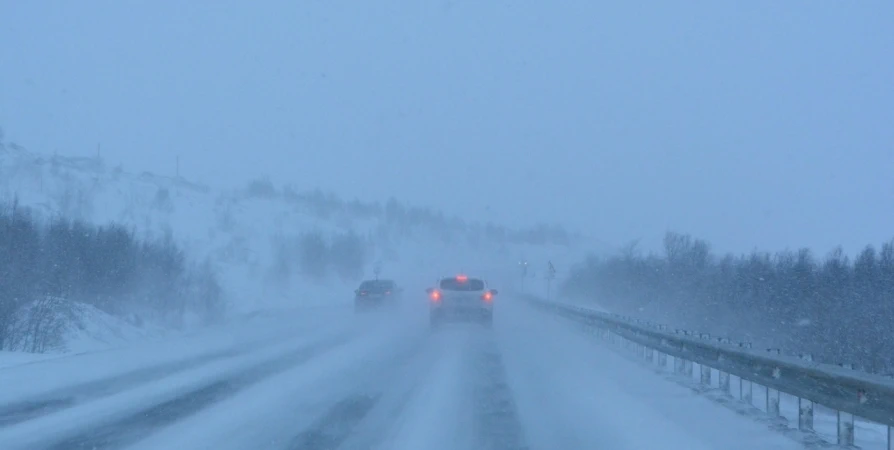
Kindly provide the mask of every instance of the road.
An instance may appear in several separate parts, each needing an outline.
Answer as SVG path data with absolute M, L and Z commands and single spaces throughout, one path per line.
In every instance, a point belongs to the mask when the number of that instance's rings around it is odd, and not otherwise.
M 393 314 L 354 315 L 350 309 L 332 308 L 271 315 L 186 338 L 0 368 L 0 449 L 268 449 L 299 450 L 348 449 L 476 449 L 489 450 L 552 449 L 743 449 L 794 449 L 802 446 L 653 373 L 647 367 L 606 347 L 578 325 L 516 302 L 509 295 L 498 300 L 493 329 L 458 324 L 431 331 L 423 308 L 407 308 Z

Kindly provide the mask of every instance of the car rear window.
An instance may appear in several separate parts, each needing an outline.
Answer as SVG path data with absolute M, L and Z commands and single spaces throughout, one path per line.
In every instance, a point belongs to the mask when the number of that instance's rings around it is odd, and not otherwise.
M 394 289 L 394 282 L 389 280 L 371 280 L 362 282 L 360 286 L 360 290 L 379 292 L 390 290 Z
M 440 289 L 454 291 L 477 291 L 484 290 L 485 286 L 483 280 L 470 278 L 469 279 L 461 280 L 454 278 L 441 279 L 440 285 Z

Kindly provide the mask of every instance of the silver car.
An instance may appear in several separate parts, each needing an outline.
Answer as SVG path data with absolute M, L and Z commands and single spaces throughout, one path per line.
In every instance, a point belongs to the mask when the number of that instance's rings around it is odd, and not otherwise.
M 426 291 L 429 296 L 430 312 L 430 322 L 432 326 L 436 326 L 446 321 L 461 320 L 466 321 L 470 320 L 479 322 L 489 327 L 492 325 L 493 315 L 493 304 L 494 298 L 498 293 L 496 289 L 490 289 L 484 279 L 472 278 L 462 275 L 458 276 L 440 279 L 435 288 L 428 288 Z

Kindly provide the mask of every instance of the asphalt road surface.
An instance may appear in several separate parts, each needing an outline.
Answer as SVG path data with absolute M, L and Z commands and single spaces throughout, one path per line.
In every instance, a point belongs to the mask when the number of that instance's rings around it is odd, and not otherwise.
M 118 349 L 0 368 L 0 449 L 289 449 L 294 450 L 361 449 L 471 449 L 494 450 L 549 449 L 681 449 L 794 449 L 802 446 L 655 374 L 653 370 L 605 346 L 578 324 L 514 301 L 506 295 L 496 303 L 493 329 L 473 324 L 454 324 L 430 330 L 424 303 L 392 312 L 355 315 L 350 307 L 337 307 L 263 316 L 196 335 Z

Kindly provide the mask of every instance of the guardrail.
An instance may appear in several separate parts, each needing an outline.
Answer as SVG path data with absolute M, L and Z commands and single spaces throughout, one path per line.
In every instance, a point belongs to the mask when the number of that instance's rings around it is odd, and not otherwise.
M 708 335 L 680 330 L 670 331 L 667 326 L 575 306 L 528 297 L 529 301 L 537 306 L 594 326 L 602 339 L 631 348 L 640 356 L 662 367 L 668 367 L 668 356 L 673 358 L 674 372 L 693 377 L 693 362 L 701 366 L 700 383 L 707 386 L 711 384 L 711 368 L 718 372 L 719 387 L 726 395 L 732 395 L 730 387 L 730 374 L 740 378 L 739 399 L 751 403 L 753 383 L 766 387 L 766 411 L 772 417 L 780 417 L 780 391 L 798 398 L 798 429 L 807 432 L 814 432 L 814 405 L 822 405 L 837 412 L 837 445 L 854 446 L 856 416 L 887 426 L 887 449 L 894 450 L 894 380 L 833 365 L 814 362 L 808 357 L 790 357 L 775 351 L 760 352 L 743 343 L 735 343 L 723 338 L 712 338 Z

